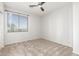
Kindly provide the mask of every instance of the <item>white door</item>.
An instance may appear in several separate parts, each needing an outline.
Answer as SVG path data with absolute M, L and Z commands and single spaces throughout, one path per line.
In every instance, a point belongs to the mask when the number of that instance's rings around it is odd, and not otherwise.
M 0 48 L 4 47 L 4 12 L 3 5 L 4 4 L 0 3 Z

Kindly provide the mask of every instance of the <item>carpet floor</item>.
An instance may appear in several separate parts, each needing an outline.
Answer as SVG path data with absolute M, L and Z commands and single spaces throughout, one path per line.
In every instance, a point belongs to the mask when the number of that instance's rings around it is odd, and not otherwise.
M 21 42 L 8 45 L 7 45 L 3 48 L 0 50 L 0 55 L 3 56 L 69 56 L 76 55 L 72 53 L 72 48 L 66 46 L 53 42 L 43 39 L 35 39 L 37 40 L 32 40 Z

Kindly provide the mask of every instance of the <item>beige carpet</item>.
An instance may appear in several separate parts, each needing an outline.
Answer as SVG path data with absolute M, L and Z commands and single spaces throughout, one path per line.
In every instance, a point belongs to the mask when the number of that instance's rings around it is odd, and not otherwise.
M 49 41 L 47 40 L 41 39 L 37 39 L 35 40 L 30 40 L 26 42 L 22 42 L 13 44 L 7 45 L 1 50 L 0 51 L 0 55 L 3 56 L 68 56 L 73 55 L 72 50 L 72 48 L 61 45 L 54 42 Z

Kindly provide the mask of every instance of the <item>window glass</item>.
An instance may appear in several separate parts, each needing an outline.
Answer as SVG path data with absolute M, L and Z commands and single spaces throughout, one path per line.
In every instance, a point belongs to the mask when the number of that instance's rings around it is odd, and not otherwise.
M 23 16 L 19 16 L 19 31 L 26 32 L 27 30 L 27 18 Z
M 12 14 L 11 23 L 11 32 L 18 32 L 18 15 Z

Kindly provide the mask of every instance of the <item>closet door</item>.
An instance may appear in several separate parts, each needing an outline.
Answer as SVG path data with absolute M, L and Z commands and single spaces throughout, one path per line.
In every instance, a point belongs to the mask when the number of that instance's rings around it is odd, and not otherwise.
M 0 3 L 0 50 L 3 46 L 4 48 L 4 12 L 3 5 L 4 4 Z

